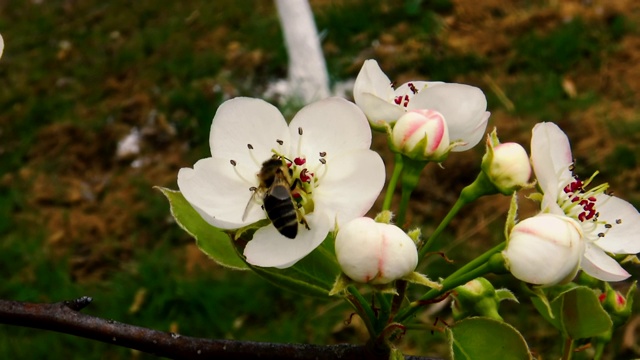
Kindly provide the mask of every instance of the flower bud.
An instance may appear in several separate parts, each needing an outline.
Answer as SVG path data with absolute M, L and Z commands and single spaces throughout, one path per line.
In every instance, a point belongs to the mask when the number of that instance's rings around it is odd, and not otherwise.
M 532 171 L 528 155 L 525 150 L 520 144 L 511 142 L 501 144 L 497 138 L 496 129 L 487 137 L 486 152 L 482 160 L 482 169 L 489 179 L 500 192 L 506 195 L 510 195 L 514 192 L 528 185 L 528 181 L 531 176 Z
M 609 284 L 605 282 L 605 292 L 600 295 L 599 299 L 604 309 L 610 316 L 614 324 L 614 328 L 618 328 L 628 321 L 632 314 L 633 298 L 636 288 L 636 282 L 631 286 L 626 297 L 619 292 L 614 290 Z
M 385 284 L 408 275 L 412 273 L 418 264 L 418 256 L 416 246 L 409 236 L 396 226 L 382 223 L 376 223 L 373 219 L 363 217 L 352 220 L 340 228 L 335 241 L 335 249 L 337 258 L 343 272 L 352 280 L 363 283 L 380 284 Z
M 442 114 L 434 110 L 424 109 L 411 110 L 399 118 L 392 130 L 391 136 L 393 149 L 415 160 L 424 160 L 440 162 L 444 160 L 450 151 L 450 144 L 447 124 Z
M 503 252 L 507 268 L 517 278 L 530 284 L 549 286 L 563 282 L 570 281 L 578 271 L 584 248 L 582 228 L 576 221 L 566 216 L 544 213 L 524 220 L 514 226 L 510 233 L 507 247 Z
M 500 301 L 492 284 L 484 278 L 477 278 L 461 286 L 457 287 L 453 293 L 452 312 L 455 320 L 459 320 L 471 316 L 483 316 L 492 318 L 498 320 L 503 320 L 498 312 L 499 303 Z

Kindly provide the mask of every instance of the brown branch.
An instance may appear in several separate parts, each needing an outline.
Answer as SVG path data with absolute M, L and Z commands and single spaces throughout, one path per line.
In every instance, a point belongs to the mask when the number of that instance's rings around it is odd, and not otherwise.
M 196 338 L 144 328 L 88 315 L 78 312 L 89 304 L 93 300 L 86 296 L 73 300 L 49 304 L 45 303 L 34 303 L 0 300 L 0 324 L 6 324 L 55 331 L 137 350 L 159 356 L 171 358 L 194 358 L 239 359 L 255 358 L 264 359 L 385 359 L 389 355 L 371 353 L 367 347 L 348 344 L 330 345 L 286 344 L 266 343 L 245 341 L 217 340 Z M 406 356 L 406 359 L 436 360 L 431 358 Z

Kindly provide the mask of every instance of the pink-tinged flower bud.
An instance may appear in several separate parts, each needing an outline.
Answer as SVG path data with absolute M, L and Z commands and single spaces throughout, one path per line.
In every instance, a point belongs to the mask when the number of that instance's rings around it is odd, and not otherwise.
M 392 130 L 391 138 L 394 149 L 410 158 L 417 160 L 426 160 L 439 162 L 444 160 L 451 149 L 449 138 L 448 128 L 443 115 L 434 110 L 424 109 L 418 109 L 416 110 L 411 110 L 399 118 Z
M 626 297 L 618 291 L 615 291 L 609 284 L 605 282 L 605 291 L 598 297 L 604 309 L 610 316 L 614 324 L 614 328 L 618 328 L 628 321 L 632 314 L 633 301 L 636 288 L 636 283 L 634 282 L 628 291 Z
M 528 182 L 531 176 L 532 170 L 529 159 L 525 149 L 520 144 L 511 142 L 504 143 L 500 143 L 497 137 L 496 130 L 487 136 L 486 152 L 482 160 L 482 169 L 489 179 L 500 192 L 506 195 L 509 195 L 518 190 L 529 185 Z
M 418 256 L 415 244 L 407 234 L 395 225 L 379 223 L 369 218 L 362 217 L 352 220 L 340 228 L 335 241 L 336 256 L 344 274 L 356 282 L 376 284 L 385 284 L 409 275 L 415 270 L 418 262 Z
M 524 220 L 514 226 L 510 233 L 507 247 L 503 252 L 507 268 L 517 278 L 530 284 L 549 286 L 569 281 L 574 277 L 578 270 L 585 245 L 582 239 L 583 234 L 581 226 L 574 220 L 566 216 L 544 213 Z

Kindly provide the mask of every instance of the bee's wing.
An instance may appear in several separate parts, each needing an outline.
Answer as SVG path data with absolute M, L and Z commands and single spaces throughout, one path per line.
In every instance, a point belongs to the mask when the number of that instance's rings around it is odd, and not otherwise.
M 291 197 L 291 193 L 289 184 L 286 178 L 279 173 L 274 179 L 273 183 L 266 194 L 268 196 L 274 197 L 279 200 L 285 200 Z
M 254 190 L 253 189 L 253 193 L 248 202 L 246 206 L 242 217 L 242 219 L 243 223 L 246 219 L 251 210 L 253 209 L 261 203 L 257 200 L 260 198 L 263 198 L 265 194 L 265 190 L 259 188 Z

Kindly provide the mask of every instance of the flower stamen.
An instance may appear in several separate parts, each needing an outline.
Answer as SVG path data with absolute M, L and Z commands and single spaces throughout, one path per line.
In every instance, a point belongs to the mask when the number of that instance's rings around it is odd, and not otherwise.
M 249 185 L 250 185 L 250 191 L 253 187 L 255 190 L 255 182 L 252 182 L 250 181 L 241 174 L 240 173 L 237 169 L 237 162 L 231 158 L 230 163 L 233 167 L 233 169 L 237 176 L 244 182 Z
M 297 150 L 297 154 L 301 155 L 302 139 L 303 131 L 302 127 L 298 127 L 298 133 L 300 136 L 300 138 L 298 142 Z
M 262 162 L 260 162 L 256 159 L 253 151 L 250 151 L 254 149 L 255 148 L 251 145 L 253 144 L 247 144 L 247 147 L 249 151 L 250 156 L 254 163 L 255 164 L 259 167 L 261 166 Z

